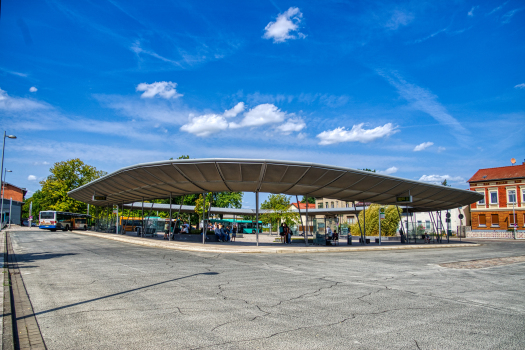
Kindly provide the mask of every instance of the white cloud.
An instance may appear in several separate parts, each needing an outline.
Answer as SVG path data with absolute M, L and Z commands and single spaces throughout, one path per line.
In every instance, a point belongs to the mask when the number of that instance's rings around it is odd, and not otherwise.
M 183 96 L 182 94 L 177 93 L 176 88 L 177 84 L 172 82 L 161 81 L 163 82 L 157 82 L 150 84 L 145 83 L 141 83 L 136 87 L 136 91 L 144 91 L 140 98 L 152 98 L 158 95 L 163 98 L 167 99 L 176 98 Z
M 416 146 L 413 150 L 413 151 L 418 152 L 416 151 L 421 151 L 435 144 L 432 142 L 425 142 Z
M 27 111 L 41 109 L 47 109 L 51 107 L 46 104 L 31 100 L 31 99 L 11 97 L 5 91 L 0 88 L 0 110 L 13 111 Z
M 37 177 L 33 175 L 29 175 L 28 178 L 29 181 L 36 181 L 37 179 Z
M 31 92 L 35 92 L 39 90 L 35 87 L 33 86 L 31 87 L 30 87 L 29 91 Z
M 292 119 L 288 119 L 285 123 L 280 125 L 275 128 L 284 134 L 288 135 L 293 132 L 298 132 L 305 128 L 306 126 L 305 122 L 302 119 L 298 118 L 290 118 Z
M 492 14 L 502 9 L 508 2 L 507 0 L 506 2 L 499 6 L 495 8 L 489 13 L 488 12 L 487 16 Z
M 377 140 L 377 139 L 389 136 L 399 131 L 392 123 L 388 123 L 383 126 L 379 126 L 373 129 L 363 129 L 364 122 L 353 126 L 351 130 L 346 130 L 343 126 L 330 131 L 324 131 L 316 136 L 321 139 L 318 145 L 326 145 L 343 142 L 357 142 L 366 143 Z
M 43 162 L 38 161 L 36 162 L 35 162 L 32 164 L 36 166 L 39 165 L 49 165 L 50 163 L 46 161 L 41 161 Z
M 282 111 L 272 104 L 260 104 L 252 109 L 245 113 L 244 119 L 239 124 L 235 123 L 230 123 L 230 128 L 249 127 L 256 127 L 268 124 L 277 123 L 283 122 L 287 114 Z
M 306 36 L 298 31 L 300 22 L 301 22 L 302 14 L 298 7 L 290 7 L 288 10 L 281 14 L 279 14 L 275 22 L 270 22 L 265 28 L 265 33 L 263 37 L 266 39 L 273 39 L 273 43 L 280 43 L 284 42 L 289 39 L 304 38 Z M 292 32 L 297 32 L 297 35 L 289 34 Z
M 424 175 L 420 177 L 419 181 L 432 183 L 436 184 L 440 184 L 445 180 L 447 180 L 447 182 L 465 182 L 465 179 L 459 176 L 455 176 L 455 177 L 448 175 Z
M 190 122 L 182 126 L 179 130 L 194 134 L 197 136 L 204 137 L 219 132 L 228 128 L 228 124 L 224 117 L 220 115 L 214 114 L 209 114 L 191 118 L 190 116 Z
M 414 16 L 410 13 L 397 10 L 396 10 L 388 21 L 384 26 L 391 30 L 396 30 L 401 26 L 405 26 L 409 24 L 414 18 Z
M 510 23 L 510 22 L 512 18 L 516 13 L 521 11 L 525 9 L 523 8 L 520 8 L 509 11 L 502 16 L 502 23 L 506 24 Z
M 522 84 L 518 84 L 514 86 L 514 88 L 523 89 L 525 89 L 525 83 L 520 83 Z
M 446 108 L 437 101 L 438 97 L 427 90 L 416 85 L 406 82 L 396 71 L 389 75 L 381 71 L 377 72 L 386 79 L 390 84 L 396 88 L 400 96 L 410 102 L 413 108 L 425 112 L 431 116 L 441 124 L 450 126 L 455 136 L 465 141 L 465 135 L 470 133 L 459 123 L 459 121 L 449 114 Z
M 237 104 L 232 108 L 224 112 L 223 116 L 227 118 L 236 116 L 240 113 L 244 111 L 245 107 L 244 103 L 242 102 L 240 102 Z
M 474 10 L 475 10 L 480 6 L 473 6 L 470 11 L 469 11 L 467 15 L 470 17 L 473 17 L 474 15 Z
M 446 148 L 444 147 L 439 146 L 437 151 L 439 152 L 437 153 L 440 153 L 446 150 Z
M 383 174 L 388 175 L 396 173 L 398 170 L 398 168 L 394 166 L 391 167 L 383 171 L 379 171 L 380 174 Z

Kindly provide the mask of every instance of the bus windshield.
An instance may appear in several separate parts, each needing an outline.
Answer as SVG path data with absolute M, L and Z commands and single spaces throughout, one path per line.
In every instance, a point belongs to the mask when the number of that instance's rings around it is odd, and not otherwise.
M 40 218 L 43 219 L 54 219 L 55 217 L 55 212 L 41 212 L 40 214 Z

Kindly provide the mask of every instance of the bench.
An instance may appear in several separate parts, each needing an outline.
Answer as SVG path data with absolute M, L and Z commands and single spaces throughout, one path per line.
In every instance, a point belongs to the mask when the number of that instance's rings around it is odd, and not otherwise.
M 328 236 L 328 234 L 325 235 L 325 243 L 327 246 L 330 245 L 337 245 L 339 242 L 339 237 L 338 233 L 333 233 L 332 236 Z

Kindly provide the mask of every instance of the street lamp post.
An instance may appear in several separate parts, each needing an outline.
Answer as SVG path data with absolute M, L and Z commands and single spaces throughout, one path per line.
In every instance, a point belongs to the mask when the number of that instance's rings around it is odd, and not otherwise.
M 4 185 L 4 175 L 2 170 L 4 169 L 4 159 L 5 145 L 5 141 L 6 137 L 12 139 L 16 139 L 16 136 L 12 135 L 7 135 L 5 130 L 4 133 L 3 140 L 2 155 L 0 170 L 0 188 L 3 189 Z M 1 206 L 2 208 L 0 211 L 1 218 L 0 225 L 0 230 L 3 229 L 3 196 L 2 198 L 2 202 Z
M 0 229 L 4 228 L 3 227 L 3 216 L 4 218 L 3 211 L 3 206 L 4 200 L 5 186 L 6 172 L 13 172 L 10 170 L 4 169 L 3 173 L 2 171 L 3 178 L 2 187 L 1 186 L 2 193 L 1 200 L 2 202 L 0 207 L 1 219 Z M 11 212 L 10 214 L 10 221 L 11 219 Z

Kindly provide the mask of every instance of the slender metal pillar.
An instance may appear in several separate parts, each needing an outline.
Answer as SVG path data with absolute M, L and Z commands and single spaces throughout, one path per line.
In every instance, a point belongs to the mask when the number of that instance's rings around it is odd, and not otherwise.
M 141 231 L 141 237 L 144 237 L 144 197 L 142 197 L 142 213 L 141 220 L 142 224 Z
M 116 233 L 118 236 L 119 232 L 119 206 L 117 202 L 116 206 L 117 206 L 116 223 Z
M 2 194 L 1 201 L 2 201 L 1 205 L 0 214 L 1 218 L 0 225 L 0 230 L 2 230 L 3 229 L 4 215 L 3 211 L 4 195 L 4 166 L 3 167 L 4 161 L 5 143 L 6 135 L 6 131 L 4 131 L 3 141 L 2 154 L 1 164 L 0 173 L 0 189 L 2 190 Z
M 171 233 L 172 215 L 172 194 L 170 191 L 170 196 L 169 201 L 170 205 L 169 214 L 168 234 L 168 240 L 171 241 Z
M 256 191 L 256 236 L 257 246 L 259 246 L 259 193 L 260 192 Z
M 306 213 L 306 222 L 305 239 L 305 246 L 308 246 L 308 234 L 309 230 L 308 223 L 308 205 L 309 207 L 308 201 L 308 197 L 309 196 L 305 195 Z
M 366 204 L 367 203 L 363 202 L 363 211 L 364 215 L 363 234 L 364 235 L 363 244 L 366 244 Z
M 409 224 L 409 216 L 408 207 L 408 203 L 407 201 L 406 208 L 407 219 L 406 222 L 406 230 L 407 234 L 406 236 L 407 240 L 406 238 L 406 243 L 409 244 L 408 235 L 409 228 L 408 230 Z M 410 190 L 409 192 L 409 198 L 410 196 Z
M 203 244 L 205 244 L 206 236 L 205 222 L 206 206 L 206 192 L 204 192 L 203 195 L 203 211 L 202 215 L 203 221 L 202 241 Z
M 357 219 L 360 232 L 360 240 L 361 242 L 359 243 L 363 244 L 363 233 L 361 228 L 360 221 L 357 213 L 357 218 Z M 353 203 L 353 204 L 356 211 L 357 212 L 357 208 L 354 200 Z
M 12 206 L 12 198 L 10 198 L 9 214 L 9 228 L 11 228 L 12 218 L 12 212 L 11 214 Z
M 378 229 L 379 231 L 379 240 L 378 242 L 380 246 L 381 244 L 381 206 L 379 209 L 379 219 L 378 217 L 379 221 L 378 225 L 379 229 Z
M 305 226 L 303 225 L 302 218 L 300 207 L 300 203 L 298 199 L 298 196 L 296 195 L 297 206 L 299 213 L 300 220 L 301 226 L 303 226 L 303 234 L 305 241 L 306 245 L 307 243 L 307 239 L 306 235 Z M 286 241 L 286 236 L 285 238 L 285 243 Z

